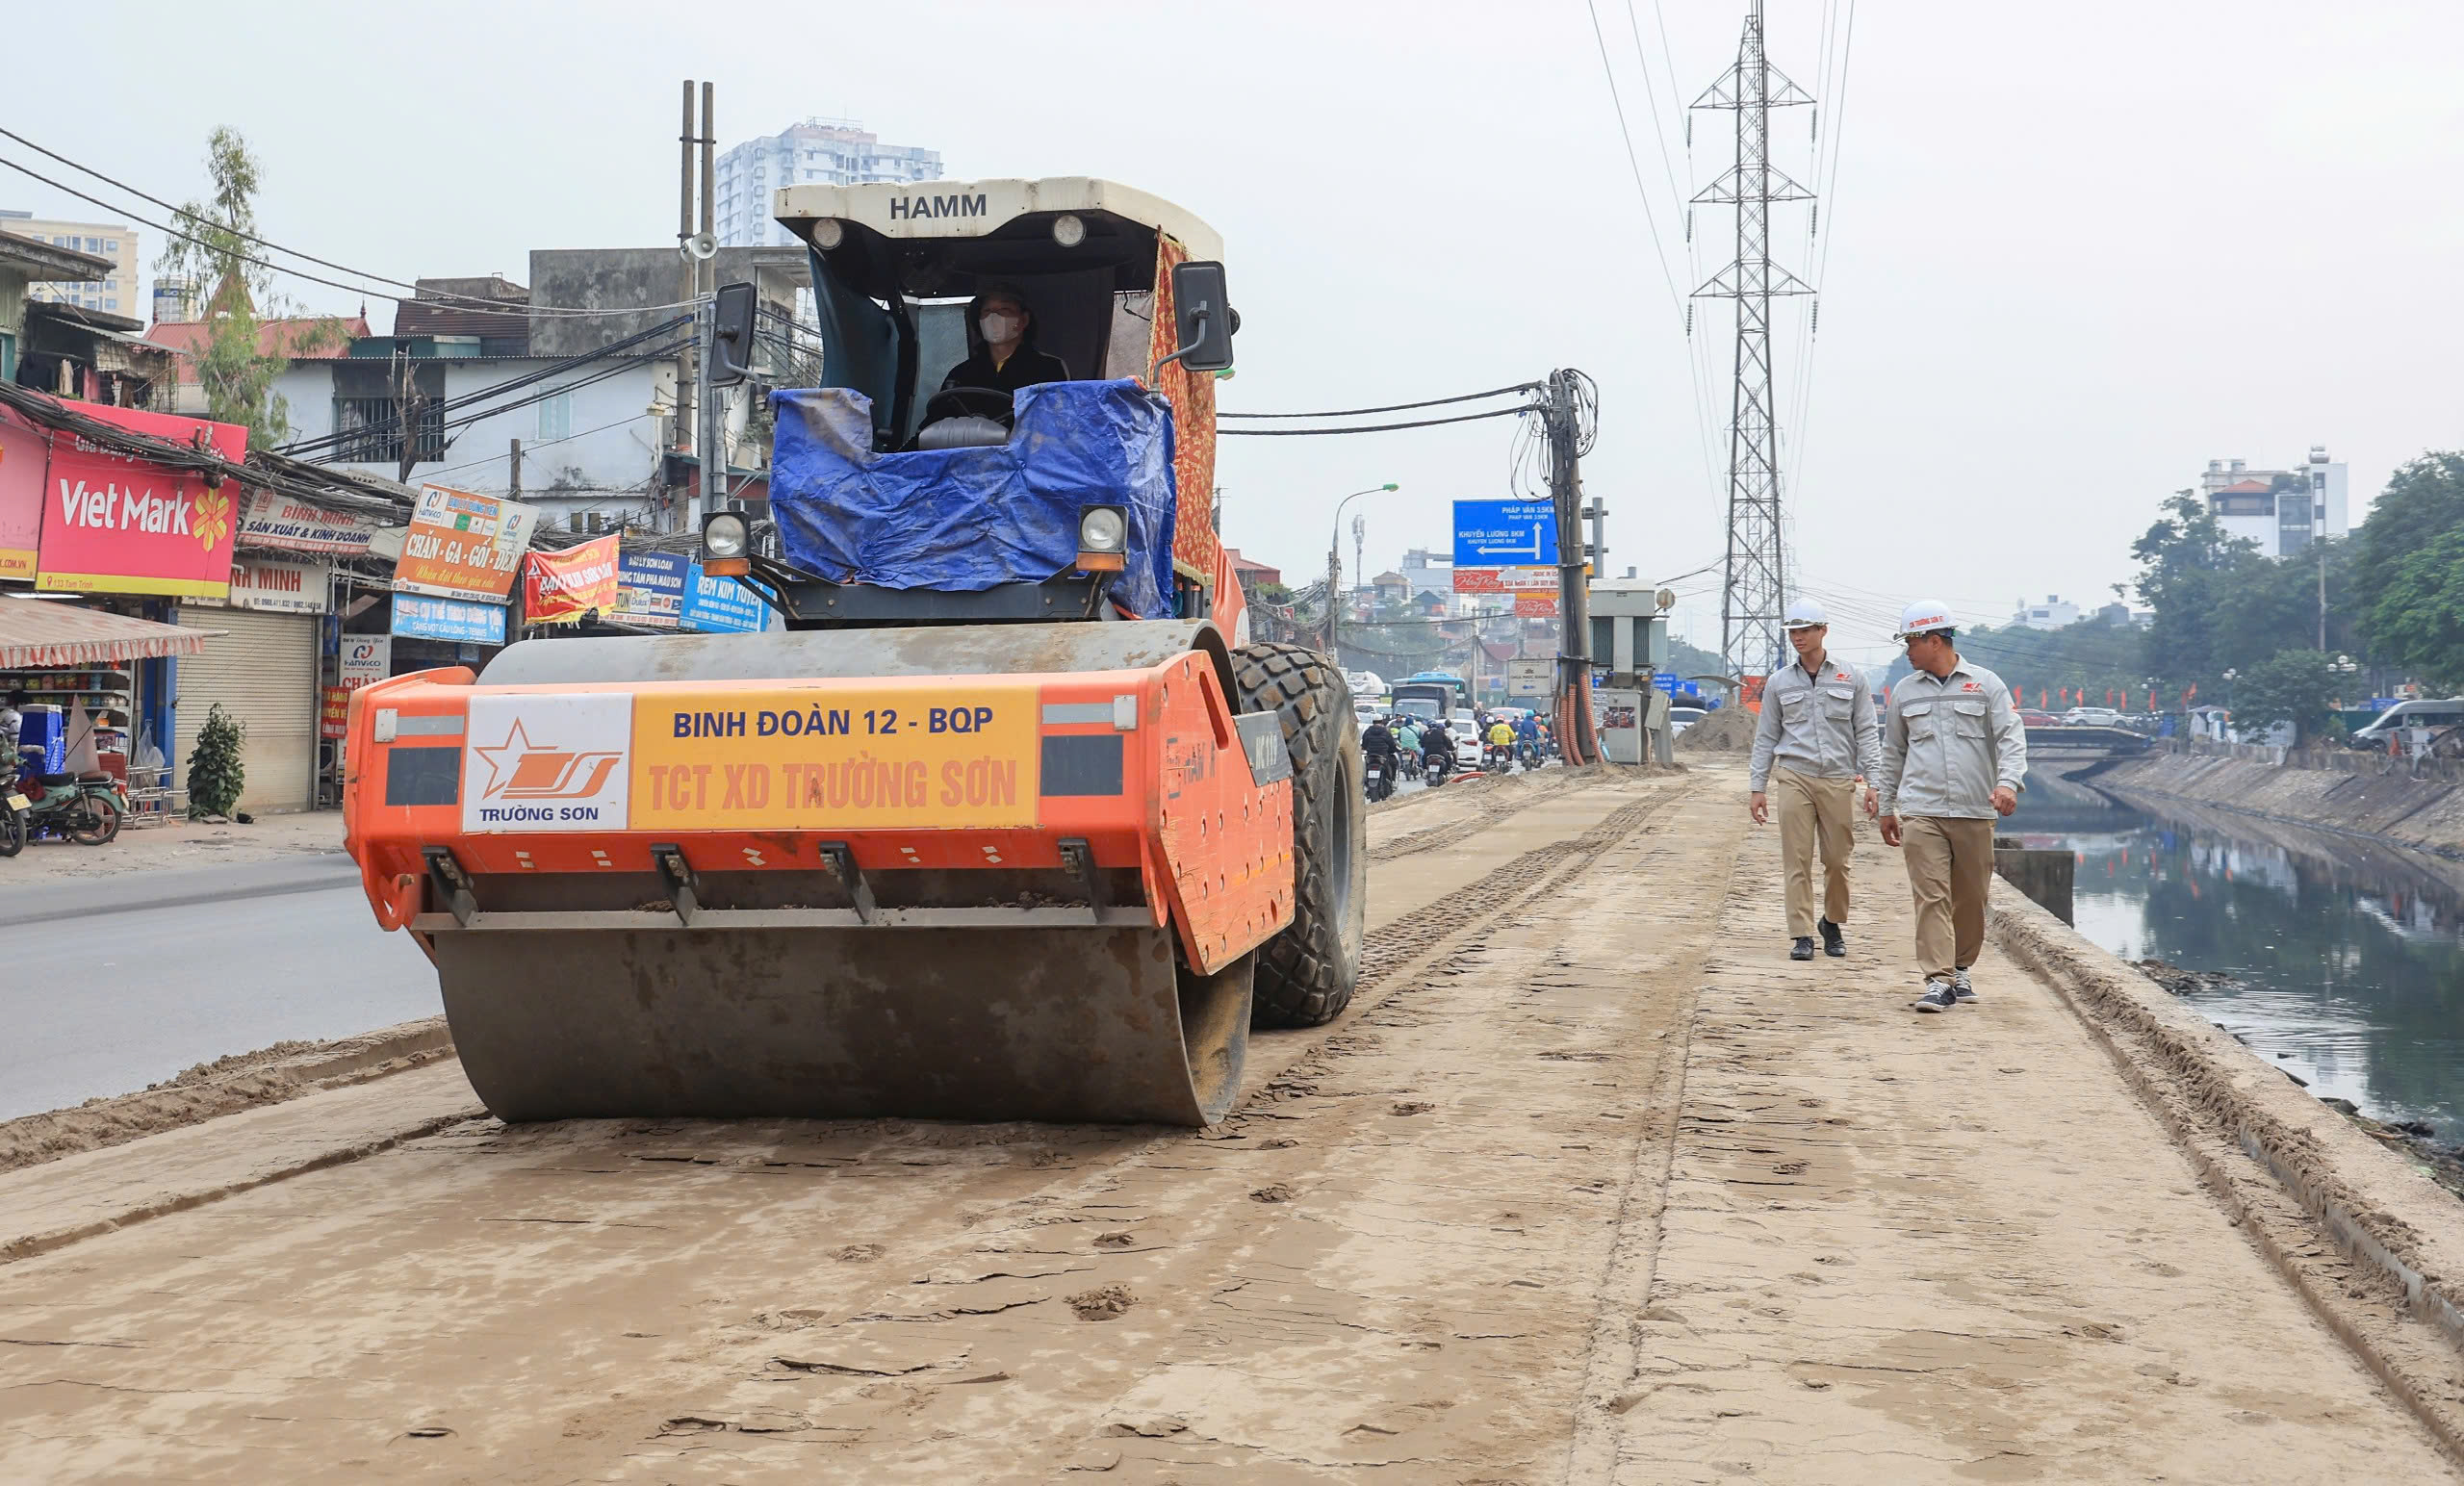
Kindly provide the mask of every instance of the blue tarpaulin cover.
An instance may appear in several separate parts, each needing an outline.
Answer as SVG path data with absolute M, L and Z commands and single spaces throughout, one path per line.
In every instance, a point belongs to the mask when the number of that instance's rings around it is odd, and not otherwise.
M 785 559 L 832 582 L 971 593 L 1010 582 L 1040 582 L 1075 565 L 1082 506 L 1108 502 L 1128 508 L 1127 567 L 1109 590 L 1115 602 L 1140 619 L 1170 616 L 1174 517 L 1173 434 L 1168 403 L 1126 380 L 1040 383 L 1017 390 L 1013 437 L 1003 446 L 895 453 L 871 452 L 871 401 L 850 389 L 783 390 L 771 394 L 776 431 L 770 493 Z

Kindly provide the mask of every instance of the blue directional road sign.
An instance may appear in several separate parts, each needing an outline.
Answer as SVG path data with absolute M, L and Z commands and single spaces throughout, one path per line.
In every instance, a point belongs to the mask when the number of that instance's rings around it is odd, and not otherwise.
M 1554 503 L 1546 500 L 1454 500 L 1454 565 L 1458 568 L 1492 568 L 1550 566 L 1559 562 Z

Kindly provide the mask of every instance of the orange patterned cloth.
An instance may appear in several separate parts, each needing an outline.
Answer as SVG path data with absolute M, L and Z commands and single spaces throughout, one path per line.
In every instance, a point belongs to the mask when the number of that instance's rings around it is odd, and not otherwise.
M 1193 373 L 1177 362 L 1163 371 L 1159 389 L 1172 407 L 1175 438 L 1175 481 L 1178 494 L 1174 547 L 1175 565 L 1185 575 L 1206 583 L 1215 576 L 1219 543 L 1213 522 L 1214 469 L 1216 448 L 1215 380 L 1213 373 Z M 1188 258 L 1186 248 L 1159 232 L 1149 365 L 1177 349 L 1170 269 Z

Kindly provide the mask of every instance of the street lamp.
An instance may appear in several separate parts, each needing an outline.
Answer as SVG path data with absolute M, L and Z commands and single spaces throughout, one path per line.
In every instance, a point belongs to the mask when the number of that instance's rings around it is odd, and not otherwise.
M 2233 706 L 2233 684 L 2238 676 L 2238 670 L 2228 667 L 2221 676 L 2227 686 L 2227 710 L 2229 714 Z
M 1397 491 L 1398 483 L 1389 483 L 1354 492 L 1341 499 L 1336 509 L 1329 548 L 1327 591 L 1327 653 L 1341 670 L 1337 640 L 1340 561 L 1339 557 L 1343 512 L 1351 500 L 1368 494 Z

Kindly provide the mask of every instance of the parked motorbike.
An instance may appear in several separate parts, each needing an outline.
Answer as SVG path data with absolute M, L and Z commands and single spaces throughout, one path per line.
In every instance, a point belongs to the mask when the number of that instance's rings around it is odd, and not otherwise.
M 82 845 L 105 845 L 116 836 L 129 806 L 118 782 L 106 774 L 42 774 L 29 771 L 22 763 L 0 774 L 0 795 L 6 795 L 5 812 L 16 818 L 20 849 L 26 840 L 63 837 Z
M 12 858 L 19 854 L 26 843 L 29 832 L 27 818 L 32 803 L 15 789 L 14 771 L 0 765 L 0 858 Z

